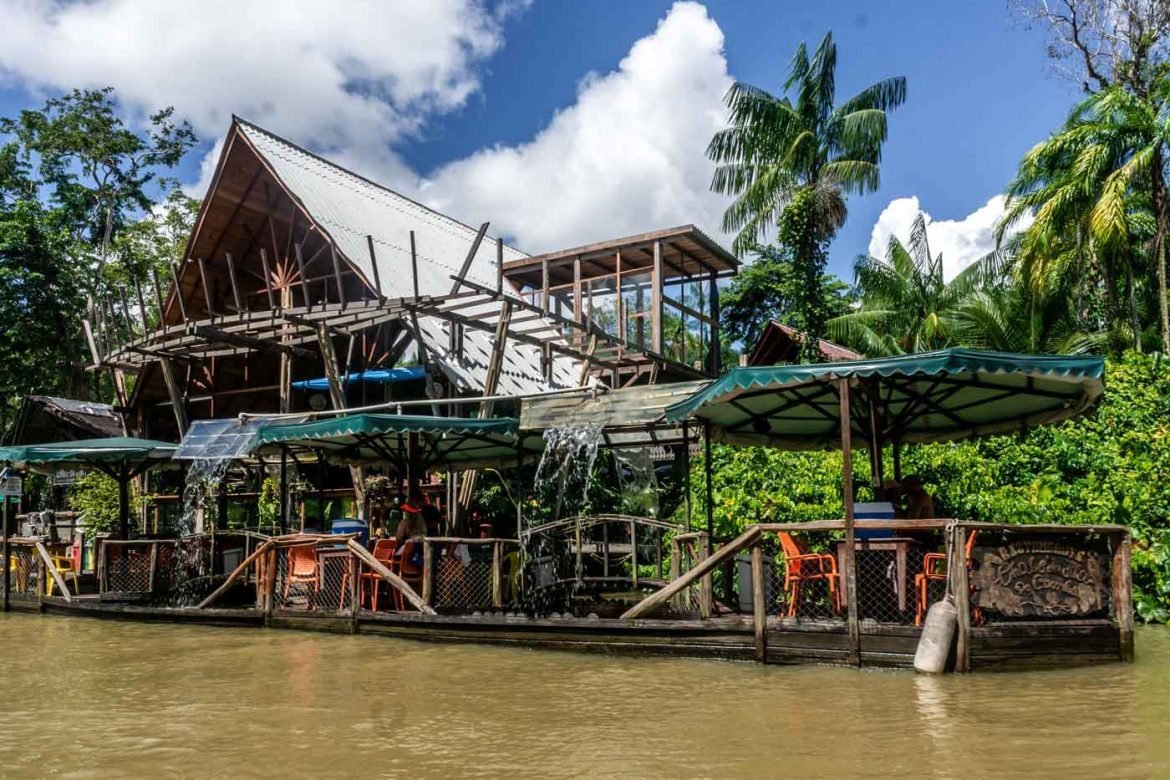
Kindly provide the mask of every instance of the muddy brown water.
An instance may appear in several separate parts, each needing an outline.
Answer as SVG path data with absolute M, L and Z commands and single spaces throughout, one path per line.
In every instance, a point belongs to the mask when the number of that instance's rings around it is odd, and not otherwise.
M 1139 629 L 1136 664 L 1054 671 L 920 678 L 911 673 L 820 667 L 772 667 L 702 660 L 642 659 L 268 630 L 188 627 L 0 614 L 0 775 L 6 777 L 553 777 L 1052 777 L 1061 778 L 1170 777 L 1170 628 Z

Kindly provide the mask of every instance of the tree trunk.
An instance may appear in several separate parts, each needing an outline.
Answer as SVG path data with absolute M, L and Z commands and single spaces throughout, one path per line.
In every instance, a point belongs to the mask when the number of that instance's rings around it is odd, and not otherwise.
M 1155 151 L 1151 163 L 1152 187 L 1152 195 L 1157 221 L 1157 226 L 1155 234 L 1153 259 L 1155 263 L 1158 283 L 1158 299 L 1163 353 L 1170 353 L 1170 315 L 1167 298 L 1167 273 L 1164 252 L 1168 225 L 1166 184 L 1164 176 L 1162 151 L 1159 146 Z
M 1133 330 L 1134 350 L 1141 354 L 1142 349 L 1141 326 L 1136 298 L 1133 259 L 1132 253 L 1128 253 L 1125 267 L 1126 277 L 1126 292 L 1127 302 L 1130 310 L 1131 326 Z

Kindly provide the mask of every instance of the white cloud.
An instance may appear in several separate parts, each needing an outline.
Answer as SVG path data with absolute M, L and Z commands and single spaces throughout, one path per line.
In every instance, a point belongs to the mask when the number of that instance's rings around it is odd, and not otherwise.
M 222 135 L 235 112 L 343 162 L 356 165 L 393 185 L 413 184 L 415 179 L 392 151 L 392 145 L 420 129 L 428 116 L 457 109 L 480 87 L 477 66 L 502 45 L 500 15 L 522 9 L 523 4 L 507 3 L 495 14 L 476 0 L 418 0 L 387 3 L 376 0 L 349 0 L 343 9 L 323 0 L 288 2 L 281 0 L 93 0 L 79 4 L 47 0 L 0 0 L 0 73 L 30 89 L 54 93 L 78 87 L 115 86 L 125 107 L 140 116 L 170 104 L 205 139 Z
M 459 109 L 479 88 L 483 65 L 503 44 L 503 20 L 526 9 L 531 0 L 501 0 L 490 7 L 482 0 L 349 0 L 342 9 L 322 0 L 289 3 L 282 0 L 90 0 L 76 4 L 47 0 L 0 0 L 0 76 L 34 92 L 54 94 L 77 87 L 114 86 L 124 107 L 138 119 L 162 106 L 174 105 L 177 116 L 191 122 L 200 138 L 215 142 L 189 192 L 201 196 L 210 179 L 231 114 L 236 113 L 359 172 L 467 222 L 492 221 L 493 232 L 509 236 L 531 252 L 693 221 L 715 235 L 726 200 L 708 191 L 713 167 L 705 158 L 706 144 L 724 122 L 722 99 L 731 82 L 723 52 L 724 34 L 700 3 L 678 2 L 611 72 L 584 74 L 574 103 L 558 112 L 544 129 L 525 144 L 489 148 L 439 167 L 422 182 L 396 151 L 425 129 L 427 119 Z
M 580 83 L 576 103 L 558 113 L 533 140 L 522 145 L 487 149 L 439 169 L 422 187 L 422 197 L 438 209 L 473 222 L 492 220 L 494 230 L 513 237 L 527 251 L 541 251 L 693 221 L 714 232 L 726 200 L 709 192 L 712 168 L 704 153 L 712 134 L 724 124 L 725 111 L 721 101 L 731 82 L 723 52 L 724 35 L 702 5 L 681 1 L 660 21 L 654 33 L 636 42 L 614 72 L 587 75 Z
M 995 228 L 1004 212 L 1004 195 L 995 195 L 982 206 L 961 219 L 936 220 L 927 212 L 923 212 L 927 227 L 927 235 L 932 254 L 943 256 L 944 277 L 949 280 L 973 262 L 995 250 Z M 918 213 L 923 210 L 917 196 L 893 199 L 880 214 L 872 230 L 868 250 L 871 256 L 884 257 L 891 235 L 907 242 L 911 227 Z M 1024 218 L 1013 228 L 1013 232 L 1024 229 L 1030 224 L 1031 218 Z

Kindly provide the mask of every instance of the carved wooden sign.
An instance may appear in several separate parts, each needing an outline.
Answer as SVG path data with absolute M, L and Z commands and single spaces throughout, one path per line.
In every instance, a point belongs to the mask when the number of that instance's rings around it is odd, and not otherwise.
M 976 548 L 975 565 L 971 573 L 971 582 L 975 589 L 973 600 L 980 608 L 1008 617 L 1024 618 L 1029 617 L 1062 618 L 1091 616 L 1106 611 L 1108 604 L 1110 579 L 1106 557 L 1098 550 L 1079 548 L 1055 541 L 1023 540 L 995 548 Z

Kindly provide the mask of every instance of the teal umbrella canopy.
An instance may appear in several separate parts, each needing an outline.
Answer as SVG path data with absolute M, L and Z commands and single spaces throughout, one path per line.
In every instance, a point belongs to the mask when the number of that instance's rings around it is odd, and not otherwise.
M 847 380 L 850 386 L 850 423 L 856 442 L 868 441 L 875 430 L 879 441 L 912 442 L 947 441 L 1015 431 L 1084 414 L 1098 403 L 1104 392 L 1104 358 L 1012 354 L 959 349 L 950 349 L 897 357 L 823 364 L 736 368 L 665 411 L 667 421 L 696 419 L 711 423 L 715 436 L 730 443 L 772 445 L 794 450 L 840 447 L 840 381 Z
M 344 463 L 357 463 L 387 461 L 405 469 L 410 436 L 417 435 L 419 464 L 424 469 L 446 464 L 465 467 L 514 459 L 521 450 L 536 451 L 543 444 L 539 436 L 519 437 L 518 421 L 512 418 L 467 418 L 365 413 L 305 422 L 268 423 L 261 427 L 252 447 L 252 455 L 273 455 L 285 448 L 294 452 L 321 453 L 328 459 Z
M 97 469 L 118 478 L 127 472 L 132 476 L 151 467 L 164 465 L 171 460 L 178 445 L 161 441 L 124 437 L 112 437 L 0 448 L 0 460 L 18 469 L 49 473 L 64 469 Z

